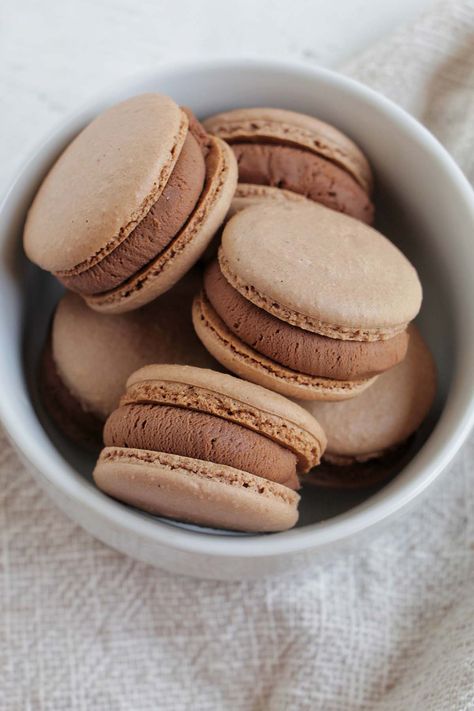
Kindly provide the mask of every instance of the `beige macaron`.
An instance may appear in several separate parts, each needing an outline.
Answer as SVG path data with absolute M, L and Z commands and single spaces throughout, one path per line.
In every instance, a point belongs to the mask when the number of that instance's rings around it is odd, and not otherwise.
M 239 183 L 272 187 L 276 190 L 282 189 L 301 195 L 370 224 L 373 220 L 374 209 L 371 199 L 373 179 L 368 161 L 358 146 L 338 129 L 314 117 L 288 110 L 258 107 L 232 110 L 210 117 L 204 123 L 206 130 L 228 142 L 236 155 L 239 167 Z
M 290 397 L 313 400 L 322 399 L 337 400 L 355 396 L 369 386 L 377 375 L 396 365 L 405 357 L 408 340 L 406 327 L 419 311 L 422 296 L 421 287 L 416 271 L 403 254 L 381 234 L 361 222 L 305 200 L 301 203 L 260 204 L 237 213 L 225 226 L 217 260 L 210 264 L 205 273 L 203 290 L 193 304 L 193 321 L 197 334 L 211 354 L 232 372 Z
M 110 496 L 152 513 L 202 525 L 249 532 L 279 531 L 292 527 L 298 519 L 298 475 L 318 464 L 325 447 L 325 435 L 315 419 L 301 407 L 272 392 L 251 383 L 211 370 L 179 365 L 155 365 L 142 368 L 130 377 L 119 407 L 108 418 L 104 431 L 104 447 L 94 471 L 94 479 L 98 487 Z
M 324 402 L 300 403 L 316 417 L 325 430 L 328 440 L 324 459 L 327 464 L 311 474 L 311 482 L 326 486 L 356 487 L 377 483 L 393 473 L 393 467 L 398 464 L 403 453 L 403 444 L 418 430 L 430 412 L 436 393 L 436 367 L 428 346 L 415 326 L 411 325 L 409 329 L 410 339 L 406 357 L 403 362 L 388 372 L 381 375 L 373 385 L 358 397 L 344 402 L 330 403 Z
M 100 444 L 103 423 L 112 410 L 117 406 L 130 373 L 149 363 L 171 362 L 208 367 L 219 367 L 197 338 L 192 327 L 191 316 L 191 303 L 200 283 L 200 274 L 193 269 L 172 289 L 150 304 L 130 313 L 115 316 L 96 312 L 90 309 L 78 295 L 71 292 L 66 293 L 57 305 L 50 332 L 44 351 L 40 373 L 40 390 L 45 407 L 59 428 L 71 438 L 82 444 Z
M 197 261 L 224 219 L 231 202 L 237 179 L 236 161 L 230 148 L 220 139 L 208 135 L 190 111 L 184 110 L 167 96 L 151 93 L 133 97 L 104 111 L 79 134 L 60 156 L 43 181 L 29 211 L 24 233 L 24 245 L 27 256 L 35 263 L 56 275 L 67 288 L 80 294 L 94 310 L 110 313 L 121 313 L 144 305 L 173 286 Z

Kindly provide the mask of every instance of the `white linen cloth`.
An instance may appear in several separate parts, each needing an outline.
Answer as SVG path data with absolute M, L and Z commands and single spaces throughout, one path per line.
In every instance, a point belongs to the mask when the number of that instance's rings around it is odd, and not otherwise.
M 290 578 L 260 582 L 222 583 L 176 577 L 135 562 L 103 546 L 65 518 L 40 491 L 2 435 L 0 442 L 0 710 L 69 711 L 233 710 L 390 711 L 466 711 L 474 708 L 474 436 L 465 446 L 450 469 L 431 490 L 421 504 L 359 551 Z M 441 3 L 411 26 L 387 38 L 342 69 L 391 97 L 423 121 L 451 151 L 470 179 L 474 179 L 474 2 Z

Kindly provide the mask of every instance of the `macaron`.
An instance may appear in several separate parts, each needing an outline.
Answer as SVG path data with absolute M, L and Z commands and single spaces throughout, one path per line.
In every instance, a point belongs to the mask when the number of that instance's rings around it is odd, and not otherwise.
M 133 97 L 104 111 L 78 135 L 60 156 L 43 181 L 29 211 L 24 232 L 24 248 L 31 261 L 54 274 L 67 288 L 80 294 L 92 309 L 107 313 L 122 313 L 144 305 L 173 286 L 197 261 L 224 219 L 230 205 L 237 181 L 237 168 L 234 156 L 228 145 L 220 139 L 208 135 L 190 111 L 182 108 L 167 96 L 151 93 Z
M 270 108 L 248 108 L 229 111 L 212 116 L 203 123 L 207 131 L 229 143 L 234 151 L 239 167 L 239 183 L 273 187 L 302 195 L 325 206 L 352 216 L 369 224 L 373 222 L 374 210 L 371 198 L 373 185 L 372 173 L 368 161 L 358 146 L 338 129 L 311 116 L 286 110 Z M 263 191 L 260 198 L 266 198 Z
M 357 395 L 373 383 L 375 377 L 403 360 L 408 345 L 407 324 L 418 314 L 422 297 L 421 286 L 415 269 L 397 247 L 377 231 L 361 222 L 317 204 L 307 201 L 303 204 L 260 204 L 237 213 L 225 226 L 217 258 L 206 269 L 203 289 L 193 303 L 193 321 L 197 334 L 211 354 L 228 369 L 240 376 L 290 397 L 312 400 L 341 400 Z
M 49 336 L 43 354 L 39 376 L 40 395 L 47 411 L 60 430 L 76 442 L 88 446 L 100 445 L 104 421 L 117 404 L 130 374 L 147 363 L 171 361 L 209 367 L 219 367 L 195 336 L 191 321 L 191 303 L 200 283 L 200 275 L 193 270 L 171 290 L 152 303 L 133 312 L 114 316 L 93 312 L 76 293 L 69 292 L 60 300 L 54 315 Z
M 371 485 L 380 482 L 396 472 L 405 453 L 405 444 L 419 429 L 431 410 L 436 392 L 436 367 L 428 346 L 415 326 L 411 324 L 409 328 L 410 338 L 406 358 L 396 367 L 380 376 L 374 384 L 358 397 L 344 402 L 328 403 L 323 402 L 301 403 L 312 414 L 316 417 L 324 429 L 328 439 L 323 465 L 308 476 L 305 480 L 323 486 L 351 488 Z
M 298 517 L 298 474 L 306 472 L 318 463 L 325 446 L 325 435 L 316 420 L 300 406 L 264 388 L 212 370 L 180 365 L 150 365 L 131 375 L 119 407 L 109 416 L 104 429 L 104 447 L 94 471 L 94 479 L 98 487 L 110 496 L 153 514 L 211 527 L 250 532 L 267 532 L 285 530 L 295 525 Z

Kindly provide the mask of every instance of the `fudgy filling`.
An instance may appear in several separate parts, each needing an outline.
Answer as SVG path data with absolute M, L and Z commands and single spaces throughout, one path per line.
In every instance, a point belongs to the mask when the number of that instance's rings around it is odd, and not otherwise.
M 292 489 L 297 489 L 299 485 L 296 469 L 297 460 L 295 455 L 284 447 L 261 435 L 240 425 L 215 416 L 178 407 L 154 404 L 135 404 L 121 406 L 111 414 L 106 423 L 104 430 L 104 445 L 109 446 L 128 447 L 169 453 L 230 466 L 284 485 Z
M 340 212 L 344 213 L 369 224 L 373 223 L 374 210 L 372 202 L 365 191 L 349 173 L 329 160 L 307 150 L 275 143 L 242 143 L 232 143 L 232 148 L 237 158 L 239 169 L 239 182 L 272 186 L 292 191 Z
M 277 318 L 250 302 L 229 284 L 221 272 L 218 262 L 215 260 L 207 267 L 204 278 L 204 287 L 207 297 L 217 314 L 232 332 L 253 349 L 276 362 L 300 373 L 339 380 L 356 380 L 373 376 L 390 368 L 402 361 L 405 356 L 408 344 L 408 334 L 404 332 L 386 341 L 364 342 L 339 340 L 313 333 L 287 323 Z
M 52 351 L 51 340 L 49 339 L 43 351 L 40 367 L 39 380 L 39 392 L 41 400 L 46 410 L 57 427 L 69 438 L 79 444 L 88 448 L 96 448 L 100 446 L 103 423 L 101 419 L 91 412 L 85 411 L 79 402 L 66 387 L 60 376 L 55 363 Z
M 189 130 L 180 154 L 163 192 L 147 214 L 124 241 L 98 263 L 81 273 L 68 276 L 59 276 L 60 281 L 68 288 L 85 295 L 101 293 L 117 287 L 141 269 L 164 250 L 185 225 L 195 208 L 204 187 L 206 172 L 205 158 L 207 151 L 206 134 L 196 119 L 187 112 L 190 119 Z

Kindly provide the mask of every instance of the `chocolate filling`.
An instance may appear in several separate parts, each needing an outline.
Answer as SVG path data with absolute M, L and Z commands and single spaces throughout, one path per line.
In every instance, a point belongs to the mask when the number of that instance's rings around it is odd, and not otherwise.
M 128 447 L 169 453 L 230 466 L 284 485 L 292 489 L 297 489 L 299 485 L 296 469 L 297 460 L 293 453 L 264 436 L 242 426 L 219 417 L 179 407 L 154 404 L 133 404 L 123 406 L 114 411 L 107 420 L 104 430 L 104 445 L 109 446 Z
M 90 449 L 95 449 L 100 446 L 102 437 L 103 421 L 93 413 L 85 410 L 80 403 L 67 388 L 60 376 L 55 363 L 52 350 L 51 339 L 49 338 L 44 348 L 40 364 L 39 383 L 39 394 L 42 402 L 47 412 L 57 427 L 61 431 L 71 440 Z
M 276 143 L 252 143 L 240 142 L 231 144 L 237 159 L 239 168 L 239 182 L 271 186 L 285 189 L 297 193 L 337 211 L 344 213 L 369 224 L 373 223 L 374 207 L 368 195 L 355 179 L 345 170 L 329 160 L 308 150 Z
M 364 342 L 335 339 L 310 332 L 282 321 L 249 301 L 230 285 L 222 274 L 217 259 L 207 267 L 204 278 L 204 287 L 206 295 L 217 314 L 232 332 L 243 342 L 258 352 L 276 362 L 300 373 L 339 380 L 357 380 L 370 377 L 389 369 L 402 361 L 406 354 L 409 336 L 405 331 L 386 341 Z
M 91 295 L 108 291 L 119 286 L 145 266 L 168 246 L 185 225 L 194 210 L 203 190 L 206 173 L 207 137 L 199 122 L 187 111 L 190 121 L 189 130 L 176 164 L 162 193 L 146 215 L 125 240 L 99 262 L 82 273 L 66 276 L 57 275 L 61 282 L 69 289 L 85 295 Z

